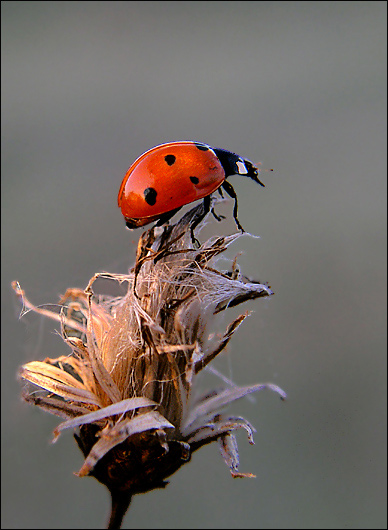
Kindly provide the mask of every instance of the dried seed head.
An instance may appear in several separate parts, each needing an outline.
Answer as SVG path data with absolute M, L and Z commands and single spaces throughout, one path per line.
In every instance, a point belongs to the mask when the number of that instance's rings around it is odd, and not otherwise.
M 54 441 L 65 428 L 79 428 L 76 439 L 86 459 L 77 476 L 93 475 L 112 492 L 113 506 L 111 528 L 119 524 L 132 495 L 166 485 L 165 479 L 190 459 L 192 452 L 205 444 L 218 440 L 221 452 L 234 477 L 253 476 L 238 472 L 238 450 L 233 431 L 242 428 L 246 430 L 251 444 L 254 429 L 245 419 L 219 413 L 227 404 L 252 392 L 267 388 L 277 391 L 283 399 L 285 393 L 275 385 L 267 384 L 230 388 L 210 393 L 195 403 L 192 395 L 198 373 L 223 350 L 248 313 L 241 314 L 228 327 L 223 337 L 215 344 L 208 340 L 214 315 L 247 300 L 272 295 L 268 285 L 250 281 L 239 273 L 235 264 L 231 272 L 221 272 L 214 267 L 217 257 L 242 234 L 213 238 L 198 247 L 189 228 L 204 216 L 201 205 L 193 209 L 176 224 L 148 230 L 140 238 L 135 265 L 128 275 L 95 274 L 84 291 L 70 288 L 61 300 L 63 307 L 60 314 L 44 312 L 61 322 L 63 339 L 71 348 L 71 355 L 27 363 L 20 370 L 20 377 L 42 389 L 39 393 L 26 393 L 24 399 L 66 419 L 54 430 Z M 95 295 L 93 291 L 94 282 L 100 278 L 127 285 L 126 295 L 118 297 Z M 13 286 L 26 307 L 43 313 L 28 302 L 16 281 Z

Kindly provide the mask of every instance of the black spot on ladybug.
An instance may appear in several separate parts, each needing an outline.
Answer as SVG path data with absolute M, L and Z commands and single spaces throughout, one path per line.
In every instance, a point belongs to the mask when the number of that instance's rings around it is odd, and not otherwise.
M 148 188 L 144 190 L 144 197 L 147 204 L 151 206 L 155 205 L 156 201 L 157 193 L 155 189 L 153 188 Z
M 206 145 L 199 143 L 195 143 L 195 145 L 198 149 L 202 151 L 206 151 L 209 150 L 209 147 Z
M 165 160 L 168 165 L 171 166 L 175 163 L 176 159 L 176 157 L 174 155 L 170 154 L 165 156 Z
M 199 182 L 199 181 L 198 177 L 194 176 L 191 176 L 189 177 L 191 182 L 194 184 L 198 184 Z

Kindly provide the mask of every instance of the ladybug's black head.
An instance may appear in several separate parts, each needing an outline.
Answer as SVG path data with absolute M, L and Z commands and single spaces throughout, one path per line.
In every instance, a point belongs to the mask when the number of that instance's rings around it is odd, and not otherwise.
M 236 154 L 229 151 L 217 148 L 212 148 L 218 158 L 225 172 L 225 178 L 235 174 L 249 177 L 259 184 L 264 187 L 264 184 L 258 179 L 259 172 L 258 168 L 253 165 L 250 161 L 242 158 Z

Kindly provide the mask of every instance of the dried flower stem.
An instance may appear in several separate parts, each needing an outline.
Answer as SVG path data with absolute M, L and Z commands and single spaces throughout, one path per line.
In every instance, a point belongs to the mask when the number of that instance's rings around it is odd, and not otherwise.
M 191 459 L 193 452 L 204 445 L 218 440 L 221 453 L 233 477 L 251 477 L 255 475 L 240 472 L 237 446 L 234 430 L 245 429 L 252 444 L 254 429 L 245 419 L 221 413 L 230 402 L 265 388 L 275 391 L 284 399 L 285 393 L 276 385 L 264 384 L 216 390 L 195 401 L 193 394 L 197 376 L 226 346 L 235 332 L 249 314 L 244 312 L 229 324 L 223 336 L 215 344 L 208 338 L 210 325 L 217 313 L 251 299 L 269 296 L 273 293 L 267 285 L 251 281 L 240 274 L 235 263 L 231 272 L 221 272 L 214 267 L 217 257 L 242 234 L 211 238 L 199 247 L 193 240 L 190 227 L 203 224 L 204 211 L 202 205 L 193 209 L 174 225 L 149 229 L 140 237 L 135 265 L 128 275 L 98 273 L 91 279 L 85 291 L 70 288 L 61 301 L 63 305 L 60 314 L 36 307 L 27 300 L 18 283 L 12 285 L 26 308 L 61 322 L 63 340 L 71 347 L 71 355 L 27 363 L 20 370 L 20 377 L 39 388 L 39 392 L 24 393 L 25 400 L 66 419 L 54 430 L 54 442 L 65 428 L 79 428 L 76 440 L 86 458 L 77 476 L 92 475 L 109 488 L 113 500 L 109 528 L 119 528 L 133 495 L 166 486 L 166 478 Z M 129 285 L 126 294 L 120 297 L 96 296 L 92 290 L 99 277 Z

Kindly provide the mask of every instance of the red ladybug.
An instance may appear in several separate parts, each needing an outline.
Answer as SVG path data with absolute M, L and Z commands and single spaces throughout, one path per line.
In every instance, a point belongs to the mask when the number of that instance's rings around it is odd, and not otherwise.
M 146 152 L 135 161 L 128 170 L 121 185 L 118 196 L 118 204 L 124 216 L 127 227 L 131 229 L 143 226 L 155 221 L 159 226 L 167 221 L 183 206 L 199 199 L 204 199 L 205 214 L 210 210 L 210 195 L 221 187 L 235 200 L 233 215 L 238 228 L 244 231 L 237 218 L 237 196 L 231 184 L 224 179 L 235 174 L 249 177 L 262 186 L 265 186 L 258 178 L 259 170 L 249 161 L 229 151 L 211 147 L 206 144 L 192 141 L 179 141 L 159 145 Z

